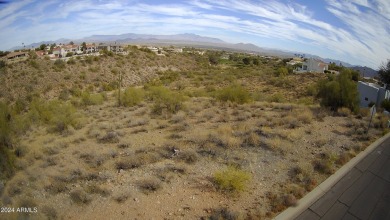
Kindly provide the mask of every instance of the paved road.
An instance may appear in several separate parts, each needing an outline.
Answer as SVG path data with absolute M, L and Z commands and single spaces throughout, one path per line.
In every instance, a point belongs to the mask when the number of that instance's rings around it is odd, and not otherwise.
M 372 219 L 379 220 L 386 219 L 390 220 L 390 138 L 387 138 L 384 142 L 375 149 L 356 165 L 327 192 L 296 218 L 296 220 L 310 220 L 325 219 L 336 220 L 340 219 L 351 220 L 359 220 Z

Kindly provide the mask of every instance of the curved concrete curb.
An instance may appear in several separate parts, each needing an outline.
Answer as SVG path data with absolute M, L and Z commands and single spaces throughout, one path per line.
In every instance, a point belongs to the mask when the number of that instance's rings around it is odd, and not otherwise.
M 333 174 L 313 190 L 301 199 L 296 207 L 290 207 L 284 211 L 274 218 L 276 220 L 281 220 L 294 219 L 297 217 L 308 208 L 323 195 L 354 167 L 364 158 L 369 154 L 377 147 L 381 144 L 388 138 L 390 138 L 390 133 L 389 133 L 377 140 L 351 160 Z

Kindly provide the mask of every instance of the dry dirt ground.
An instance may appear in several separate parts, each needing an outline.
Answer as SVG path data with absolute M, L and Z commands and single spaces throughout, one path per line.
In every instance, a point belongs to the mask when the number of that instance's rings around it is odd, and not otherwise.
M 171 117 L 156 117 L 150 114 L 151 103 L 146 102 L 131 108 L 117 107 L 113 93 L 101 106 L 89 106 L 82 110 L 87 125 L 78 130 L 72 129 L 63 134 L 48 133 L 46 127 L 33 127 L 20 141 L 20 146 L 28 146 L 17 162 L 18 172 L 6 185 L 0 202 L 2 207 L 38 207 L 37 213 L 0 213 L 0 219 L 15 219 L 28 216 L 32 219 L 197 219 L 220 216 L 245 219 L 269 219 L 312 189 L 349 159 L 382 135 L 382 130 L 373 128 L 368 136 L 363 133 L 368 123 L 368 115 L 356 116 L 348 114 L 336 116 L 317 107 L 261 102 L 238 105 L 230 103 L 220 103 L 210 98 L 191 98 L 185 102 L 186 108 Z M 220 190 L 214 180 L 215 173 L 229 167 L 237 167 L 251 176 L 242 192 L 233 192 Z

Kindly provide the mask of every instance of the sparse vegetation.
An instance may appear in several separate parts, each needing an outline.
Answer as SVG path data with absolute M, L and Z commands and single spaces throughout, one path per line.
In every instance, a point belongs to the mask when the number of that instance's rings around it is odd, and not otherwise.
M 131 87 L 126 89 L 121 97 L 121 102 L 124 106 L 131 107 L 141 103 L 143 100 L 145 95 L 143 90 Z
M 156 217 L 156 213 L 163 218 L 191 218 L 204 215 L 214 219 L 269 218 L 289 206 L 294 206 L 301 197 L 386 131 L 388 116 L 377 112 L 368 135 L 366 130 L 369 113 L 363 108 L 356 114 L 347 101 L 334 112 L 319 105 L 324 98 L 316 95 L 321 91 L 316 81 L 324 80 L 325 88 L 332 82 L 342 83 L 344 79 L 333 76 L 326 80 L 326 75 L 312 73 L 294 74 L 284 64 L 288 59 L 281 61 L 275 58 L 221 51 L 207 52 L 201 55 L 185 47 L 186 53 L 170 53 L 158 56 L 146 49 L 128 48 L 129 55 L 119 55 L 106 51 L 100 56 L 82 56 L 55 63 L 48 59 L 29 59 L 23 62 L 4 65 L 2 71 L 13 74 L 0 74 L 2 84 L 0 88 L 1 170 L 0 184 L 1 204 L 17 204 L 20 198 L 33 198 L 41 211 L 33 218 L 73 218 L 66 210 L 75 210 L 77 205 L 88 211 L 80 213 L 81 218 L 94 218 L 86 215 L 93 209 L 103 208 L 101 204 L 124 203 L 127 208 L 125 214 L 147 219 Z M 118 105 L 118 77 L 121 72 L 122 78 L 121 106 Z M 147 209 L 155 209 L 154 213 L 144 213 L 135 208 L 138 204 Z M 191 202 L 185 203 L 187 199 L 204 202 L 193 208 Z M 215 203 L 222 204 L 224 208 L 207 207 Z M 57 204 L 59 198 L 65 199 L 60 209 Z M 116 204 L 117 209 L 123 212 L 122 204 Z M 172 203 L 163 203 L 168 197 Z M 356 78 L 352 75 L 347 84 Z M 270 189 L 270 195 L 263 189 Z
M 249 102 L 250 100 L 250 95 L 248 91 L 246 91 L 246 89 L 239 85 L 233 85 L 216 92 L 218 93 L 217 94 L 216 96 L 218 100 L 223 101 L 229 101 L 234 102 L 239 104 L 243 104 Z
M 232 166 L 231 166 L 226 169 L 221 171 L 216 172 L 214 175 L 214 180 L 218 189 L 229 192 L 239 192 L 243 191 L 246 187 L 248 182 L 251 179 L 250 174 L 244 171 Z

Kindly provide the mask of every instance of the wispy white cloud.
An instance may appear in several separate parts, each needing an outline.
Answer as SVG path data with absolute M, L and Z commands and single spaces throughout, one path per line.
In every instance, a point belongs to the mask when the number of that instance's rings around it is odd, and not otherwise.
M 388 38 L 390 30 L 390 0 L 352 0 L 346 1 L 326 0 L 326 10 L 330 16 L 336 17 L 342 25 L 340 25 L 316 18 L 317 11 L 304 5 L 292 2 L 272 1 L 261 0 L 256 2 L 243 0 L 244 1 L 227 0 L 223 1 L 211 0 L 194 0 L 186 2 L 148 4 L 135 1 L 116 0 L 110 1 L 93 0 L 65 1 L 60 0 L 46 1 L 29 0 L 14 2 L 0 10 L 0 29 L 5 31 L 0 32 L 0 38 L 3 42 L 2 49 L 16 45 L 21 41 L 52 40 L 64 37 L 74 38 L 96 34 L 117 34 L 131 32 L 165 34 L 201 31 L 217 38 L 216 33 L 238 36 L 242 35 L 246 39 L 252 39 L 258 43 L 258 39 L 265 39 L 303 45 L 300 51 L 319 51 L 318 55 L 343 59 L 356 64 L 368 65 L 375 67 L 390 56 L 390 43 Z M 232 36 L 218 36 L 223 39 L 232 39 Z

